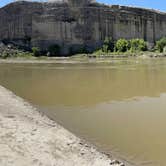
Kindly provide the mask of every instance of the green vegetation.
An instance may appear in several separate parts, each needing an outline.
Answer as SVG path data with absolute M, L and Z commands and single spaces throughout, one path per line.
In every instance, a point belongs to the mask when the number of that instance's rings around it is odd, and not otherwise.
M 104 41 L 102 48 L 102 51 L 106 53 L 111 52 L 115 51 L 114 50 L 114 43 L 112 39 L 113 38 L 106 38 Z
M 137 52 L 138 50 L 138 52 L 142 51 L 146 51 L 147 49 L 147 43 L 142 39 L 131 39 L 129 42 L 129 47 L 131 52 Z
M 87 47 L 84 46 L 76 49 L 72 48 L 73 47 L 69 48 L 70 54 L 70 55 L 74 55 L 82 58 L 83 56 L 86 57 L 107 57 L 105 56 L 112 57 L 121 57 L 138 56 L 142 56 L 140 55 L 151 57 L 161 57 L 166 56 L 166 37 L 164 37 L 157 41 L 155 46 L 149 50 L 148 49 L 148 44 L 142 39 L 130 39 L 132 40 L 120 39 L 114 42 L 112 38 L 106 38 L 104 41 L 102 46 L 97 50 L 92 53 L 87 50 Z M 6 45 L 2 43 L 0 45 L 0 58 L 16 58 L 14 57 L 25 58 L 38 57 L 43 58 L 47 56 L 49 57 L 53 57 L 60 56 L 61 51 L 61 47 L 60 46 L 55 44 L 50 46 L 47 51 L 42 52 L 39 47 L 32 47 L 31 50 L 25 51 L 25 49 L 21 49 L 11 44 Z
M 115 49 L 117 52 L 125 52 L 129 50 L 129 41 L 128 41 L 125 39 L 120 39 L 116 42 Z
M 0 58 L 4 59 L 9 58 L 29 58 L 33 57 L 33 54 L 28 52 L 19 51 L 14 53 L 6 51 L 4 51 L 0 54 Z
M 159 41 L 156 42 L 156 47 L 155 47 L 157 51 L 162 52 L 164 51 L 165 53 L 166 49 L 165 51 L 166 45 L 166 37 L 161 38 Z
M 37 56 L 36 57 L 40 56 L 40 49 L 37 47 L 32 47 L 32 50 L 33 56 Z
M 28 58 L 33 57 L 33 53 L 32 53 L 28 51 L 22 50 L 18 48 L 11 45 L 6 45 L 8 46 L 4 45 L 1 45 L 0 48 L 0 58 L 6 59 L 7 58 L 18 58 L 16 57 L 23 58 Z
M 132 55 L 134 53 L 138 53 L 140 52 L 147 51 L 147 43 L 142 39 L 130 39 L 132 40 L 120 39 L 118 40 L 114 43 L 112 39 L 110 38 L 106 38 L 102 45 L 101 49 L 96 50 L 93 54 L 98 55 L 96 56 L 105 55 L 116 55 L 121 54 L 126 55 L 124 54 L 129 55 L 129 54 Z
M 0 57 L 4 59 L 5 59 L 11 56 L 9 52 L 5 51 L 4 50 L 2 54 L 0 54 Z
M 123 39 L 119 39 L 116 43 L 116 51 L 119 52 L 126 52 L 128 51 L 133 52 L 137 52 L 146 51 L 147 49 L 147 43 L 142 39 L 133 39 L 129 40 Z

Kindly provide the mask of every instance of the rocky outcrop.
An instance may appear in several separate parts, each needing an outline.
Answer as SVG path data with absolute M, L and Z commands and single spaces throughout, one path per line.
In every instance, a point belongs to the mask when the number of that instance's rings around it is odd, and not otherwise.
M 86 49 L 90 51 L 100 47 L 105 37 L 111 37 L 115 40 L 122 38 L 130 39 L 133 38 L 142 38 L 152 44 L 157 40 L 166 35 L 166 13 L 164 13 L 148 9 L 137 8 L 114 5 L 112 6 L 108 6 L 96 3 L 92 0 L 69 0 L 62 3 L 53 2 L 49 3 L 27 2 L 18 2 L 12 3 L 0 9 L 0 40 L 11 41 L 28 47 L 37 46 L 44 50 L 46 50 L 50 45 L 57 44 L 61 46 L 61 54 L 67 54 L 72 51 L 77 51 L 81 49 Z

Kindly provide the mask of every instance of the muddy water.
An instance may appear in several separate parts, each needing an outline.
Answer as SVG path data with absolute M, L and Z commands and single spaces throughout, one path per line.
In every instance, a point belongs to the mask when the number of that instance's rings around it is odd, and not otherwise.
M 88 140 L 96 145 L 101 149 L 109 153 L 111 150 L 116 155 L 139 165 L 166 166 L 166 59 L 136 60 L 129 60 L 115 60 L 104 63 L 63 64 L 0 64 L 0 84 L 8 88 L 37 106 L 49 116 L 76 134 Z

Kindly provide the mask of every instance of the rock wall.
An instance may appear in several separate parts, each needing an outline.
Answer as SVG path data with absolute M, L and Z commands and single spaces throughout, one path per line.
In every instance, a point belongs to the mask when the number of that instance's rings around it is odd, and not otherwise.
M 90 51 L 100 47 L 105 37 L 111 37 L 115 40 L 122 38 L 130 39 L 133 38 L 142 38 L 152 44 L 157 40 L 166 35 L 166 13 L 156 11 L 147 9 L 128 7 L 115 5 L 111 6 L 102 5 L 89 0 L 82 0 L 78 2 L 77 0 L 69 0 L 69 2 L 60 3 L 56 3 L 20 2 L 12 3 L 0 9 L 0 40 L 12 41 L 24 45 L 28 47 L 37 46 L 45 50 L 51 45 L 56 44 L 60 45 L 62 49 L 62 54 L 67 54 L 72 51 L 77 51 L 84 48 Z

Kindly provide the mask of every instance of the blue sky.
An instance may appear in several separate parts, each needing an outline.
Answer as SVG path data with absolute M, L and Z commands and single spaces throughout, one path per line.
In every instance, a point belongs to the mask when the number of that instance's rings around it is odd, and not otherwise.
M 166 11 L 166 0 L 98 0 L 96 1 L 108 4 L 113 4 L 128 5 L 143 7 L 148 8 L 158 9 L 159 10 Z M 0 0 L 0 6 L 3 6 L 8 3 L 14 0 Z
M 159 10 L 166 11 L 166 0 L 98 0 L 96 1 L 101 2 L 109 4 L 116 4 L 125 5 L 129 5 L 141 7 L 150 8 L 157 9 Z

